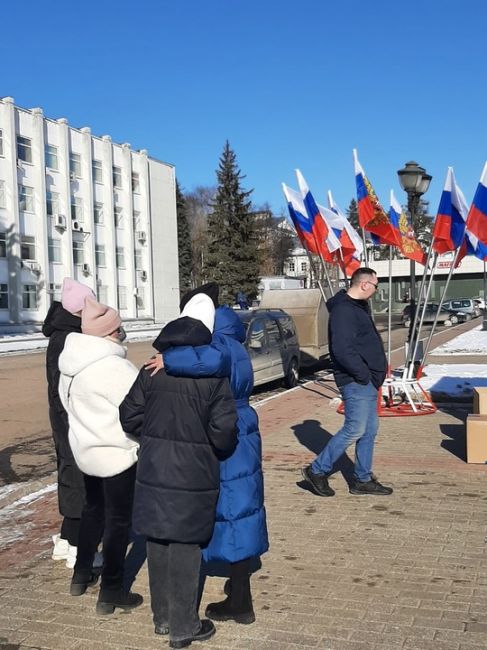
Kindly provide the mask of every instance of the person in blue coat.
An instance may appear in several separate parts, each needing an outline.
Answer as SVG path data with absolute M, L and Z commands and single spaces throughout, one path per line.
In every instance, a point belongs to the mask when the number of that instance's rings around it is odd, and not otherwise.
M 259 430 L 257 412 L 249 405 L 249 397 L 253 388 L 253 372 L 250 358 L 243 344 L 246 337 L 245 328 L 233 309 L 219 306 L 216 311 L 212 344 L 203 346 L 171 348 L 163 352 L 163 364 L 167 374 L 184 377 L 216 377 L 229 376 L 231 389 L 236 402 L 238 417 L 238 445 L 232 456 L 220 463 L 220 492 L 217 504 L 215 528 L 211 539 L 203 553 L 204 563 L 230 563 L 230 582 L 226 586 L 227 598 L 221 602 L 209 604 L 205 613 L 207 617 L 219 621 L 232 620 L 247 624 L 255 621 L 250 584 L 251 568 L 257 558 L 267 551 L 269 546 L 264 503 L 261 438 Z M 218 284 L 210 283 L 185 294 L 181 302 L 181 310 L 195 291 L 208 293 L 217 305 Z

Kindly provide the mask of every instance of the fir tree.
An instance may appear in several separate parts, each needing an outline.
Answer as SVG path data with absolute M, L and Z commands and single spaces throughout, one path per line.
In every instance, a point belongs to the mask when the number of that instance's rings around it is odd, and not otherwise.
M 185 198 L 180 188 L 178 181 L 176 181 L 176 205 L 177 219 L 178 241 L 179 273 L 180 291 L 181 295 L 191 288 L 191 278 L 193 262 L 192 255 L 192 248 L 190 232 L 188 223 Z
M 251 211 L 250 192 L 241 188 L 242 175 L 236 161 L 236 157 L 227 140 L 220 159 L 217 174 L 218 185 L 216 195 L 208 221 L 208 249 L 204 267 L 206 281 L 217 281 L 220 286 L 220 299 L 222 303 L 233 304 L 237 293 L 242 290 L 250 300 L 256 295 L 259 278 L 259 255 L 257 243 L 255 218 Z
M 350 223 L 355 230 L 360 234 L 360 229 L 358 217 L 358 206 L 356 200 L 352 198 L 346 212 L 346 215 Z

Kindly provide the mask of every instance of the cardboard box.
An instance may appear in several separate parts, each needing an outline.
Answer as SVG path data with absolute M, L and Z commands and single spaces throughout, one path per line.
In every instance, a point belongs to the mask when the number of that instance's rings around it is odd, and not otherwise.
M 470 415 L 467 417 L 466 430 L 466 449 L 467 463 L 476 463 L 487 464 L 487 415 Z
M 476 414 L 487 415 L 487 387 L 473 387 L 473 413 Z

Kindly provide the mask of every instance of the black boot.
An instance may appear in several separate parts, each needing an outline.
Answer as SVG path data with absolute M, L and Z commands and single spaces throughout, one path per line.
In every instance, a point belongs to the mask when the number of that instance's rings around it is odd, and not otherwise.
M 91 572 L 74 572 L 70 587 L 70 594 L 73 596 L 78 596 L 82 595 L 86 592 L 87 588 L 96 585 L 99 577 L 97 573 Z
M 178 649 L 187 647 L 191 645 L 193 641 L 204 641 L 210 638 L 215 634 L 216 630 L 214 624 L 210 620 L 204 619 L 201 622 L 201 627 L 199 631 L 194 635 L 192 637 L 181 640 L 169 642 L 169 647 Z
M 238 623 L 243 624 L 252 624 L 255 620 L 255 614 L 253 609 L 250 585 L 250 577 L 248 574 L 243 576 L 232 576 L 230 584 L 229 595 L 225 600 L 217 603 L 212 603 L 207 606 L 205 614 L 208 618 L 218 621 L 222 621 L 233 620 Z
M 126 592 L 121 589 L 115 590 L 101 589 L 96 607 L 97 614 L 112 614 L 117 607 L 124 610 L 128 610 L 133 609 L 139 606 L 143 603 L 143 597 L 136 593 Z

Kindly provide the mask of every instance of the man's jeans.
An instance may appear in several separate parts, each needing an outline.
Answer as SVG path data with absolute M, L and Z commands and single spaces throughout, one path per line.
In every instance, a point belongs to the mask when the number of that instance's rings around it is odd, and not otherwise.
M 360 481 L 367 481 L 371 480 L 374 443 L 379 423 L 377 409 L 378 391 L 370 381 L 366 386 L 353 382 L 341 387 L 341 391 L 344 404 L 345 421 L 342 427 L 330 440 L 311 466 L 312 472 L 318 474 L 330 474 L 334 464 L 342 455 L 351 444 L 355 443 L 355 477 Z
M 177 641 L 190 638 L 200 630 L 201 624 L 197 611 L 201 558 L 201 549 L 199 545 L 170 542 L 148 538 L 147 543 L 147 556 L 151 602 L 154 624 L 169 625 L 170 640 Z

